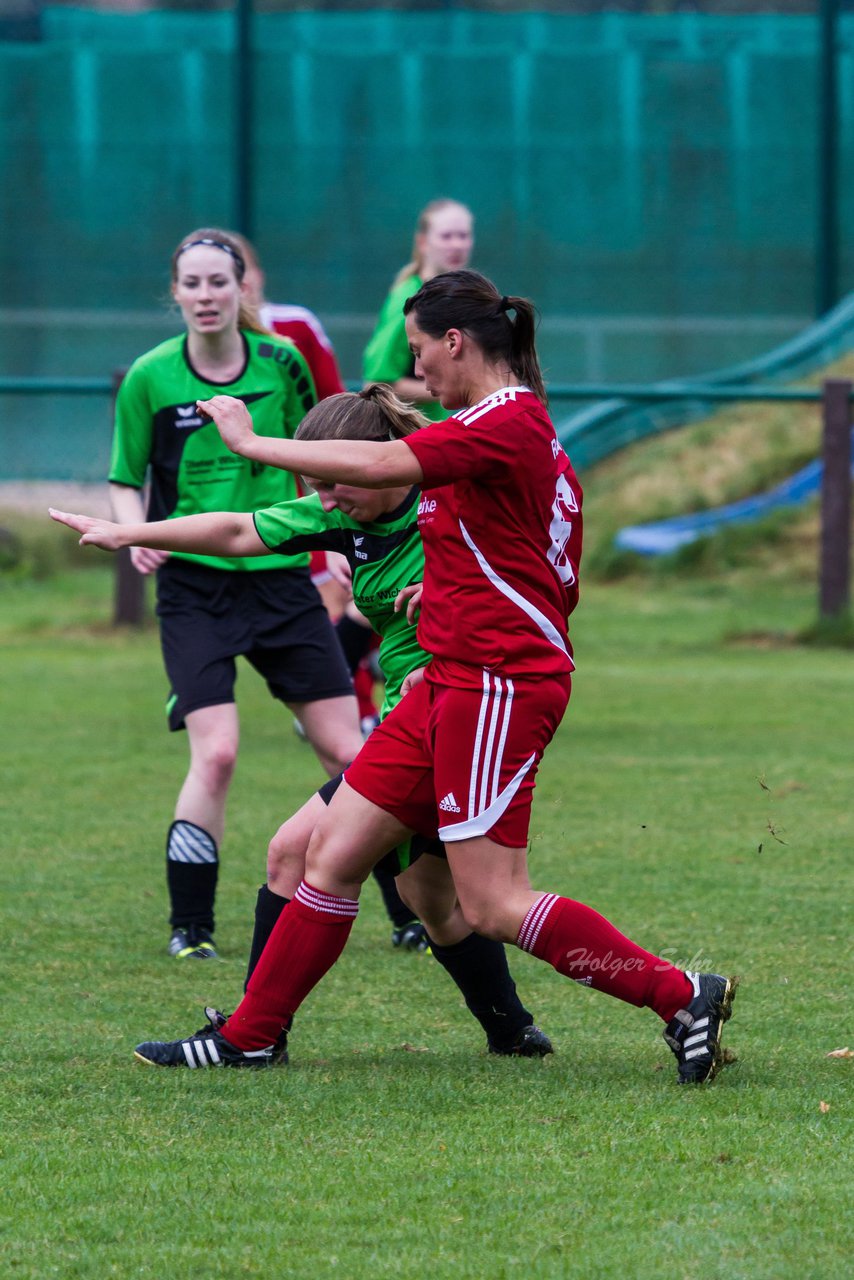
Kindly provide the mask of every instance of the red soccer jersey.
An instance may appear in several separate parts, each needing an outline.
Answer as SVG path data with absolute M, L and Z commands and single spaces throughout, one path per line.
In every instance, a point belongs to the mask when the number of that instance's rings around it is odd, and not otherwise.
M 578 572 L 582 540 L 581 489 L 544 406 L 526 387 L 510 387 L 497 392 L 446 421 L 430 425 L 405 440 L 425 472 L 418 522 L 425 545 L 426 566 L 418 638 L 420 645 L 434 656 L 430 677 L 447 684 L 481 687 L 483 669 L 513 677 L 568 674 L 573 668 L 572 651 L 567 635 L 567 619 L 578 600 Z
M 274 332 L 291 339 L 308 364 L 315 384 L 318 401 L 345 390 L 331 343 L 318 318 L 309 310 L 301 306 L 278 304 L 265 304 L 261 312 L 261 319 L 265 326 Z

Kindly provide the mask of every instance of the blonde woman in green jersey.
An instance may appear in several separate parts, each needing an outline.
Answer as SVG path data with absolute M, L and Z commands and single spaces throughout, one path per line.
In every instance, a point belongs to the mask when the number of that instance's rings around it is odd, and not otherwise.
M 474 243 L 472 213 L 466 206 L 452 199 L 442 198 L 430 202 L 419 214 L 410 261 L 399 272 L 383 306 L 374 332 L 364 352 L 363 373 L 366 382 L 384 382 L 390 385 L 400 398 L 418 406 L 428 419 L 437 420 L 447 417 L 450 411 L 445 409 L 426 391 L 423 379 L 415 376 L 413 359 L 405 332 L 403 303 L 418 291 L 423 283 L 444 272 L 461 269 L 468 265 Z
M 362 742 L 350 677 L 336 637 L 308 572 L 308 555 L 212 555 L 132 547 L 132 563 L 141 574 L 155 573 L 162 650 L 170 687 L 167 709 L 170 730 L 187 729 L 190 759 L 165 842 L 171 930 L 168 952 L 178 958 L 213 958 L 214 904 L 227 798 L 238 752 L 239 724 L 234 698 L 235 660 L 241 654 L 264 676 L 271 693 L 297 714 L 326 772 L 333 776 L 356 755 Z M 310 371 L 293 343 L 264 330 L 249 303 L 241 248 L 226 231 L 202 227 L 183 238 L 171 258 L 171 290 L 186 329 L 133 362 L 118 393 L 110 481 L 114 520 L 125 525 L 220 510 L 246 512 L 297 496 L 296 482 L 283 471 L 238 460 L 222 444 L 215 426 L 196 411 L 196 400 L 225 391 L 244 402 L 260 435 L 291 438 L 316 397 Z

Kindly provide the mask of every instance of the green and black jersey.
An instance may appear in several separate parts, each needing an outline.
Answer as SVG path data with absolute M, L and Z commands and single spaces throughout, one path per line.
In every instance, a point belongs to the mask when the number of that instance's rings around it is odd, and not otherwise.
M 374 332 L 365 350 L 363 360 L 363 375 L 366 382 L 393 383 L 402 378 L 414 377 L 414 358 L 410 350 L 405 330 L 404 302 L 421 288 L 422 281 L 418 275 L 411 275 L 393 287 L 384 303 Z M 438 401 L 429 401 L 417 404 L 418 409 L 431 420 L 443 420 L 450 415 L 450 411 L 444 409 Z
M 406 674 L 430 660 L 417 643 L 415 626 L 407 621 L 405 611 L 394 613 L 394 600 L 402 588 L 423 580 L 424 552 L 417 524 L 420 491 L 414 486 L 400 506 L 374 523 L 360 524 L 338 510 L 324 511 L 317 494 L 255 512 L 255 526 L 263 542 L 272 549 L 286 553 L 304 550 L 328 550 L 345 554 L 352 570 L 354 602 L 381 638 L 379 660 L 386 682 L 382 716 L 400 699 L 400 689 Z
M 202 379 L 190 364 L 186 334 L 167 340 L 135 361 L 122 382 L 117 400 L 115 429 L 109 478 L 113 482 L 140 489 L 149 478 L 148 520 L 156 520 L 217 511 L 249 512 L 297 497 L 296 481 L 290 473 L 239 457 L 225 447 L 214 424 L 198 414 L 195 401 L 223 393 L 239 398 L 248 406 L 257 435 L 290 439 L 307 411 L 316 403 L 315 388 L 305 360 L 289 340 L 276 336 L 242 331 L 246 359 L 240 377 L 224 385 Z M 309 562 L 306 554 L 241 558 L 196 555 L 182 552 L 175 556 L 226 570 L 263 570 L 304 566 Z

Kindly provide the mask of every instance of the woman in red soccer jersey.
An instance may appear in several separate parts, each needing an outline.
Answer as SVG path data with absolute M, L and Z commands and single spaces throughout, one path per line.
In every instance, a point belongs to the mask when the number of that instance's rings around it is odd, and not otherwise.
M 437 275 L 404 304 L 407 334 L 418 372 L 442 405 L 466 407 L 400 442 L 282 442 L 256 437 L 242 403 L 219 395 L 204 404 L 230 448 L 242 456 L 329 482 L 377 487 L 416 483 L 423 491 L 418 513 L 426 559 L 418 642 L 434 658 L 361 751 L 317 828 L 308 851 L 305 879 L 280 917 L 241 1003 L 220 1032 L 137 1046 L 137 1057 L 157 1065 L 266 1065 L 289 1017 L 342 952 L 358 909 L 360 887 L 378 857 L 414 830 L 442 837 L 466 923 L 481 934 L 518 945 L 572 979 L 656 1012 L 665 1023 L 664 1036 L 677 1058 L 679 1083 L 710 1081 L 722 1064 L 721 1030 L 731 1011 L 735 981 L 718 975 L 686 973 L 634 943 L 589 906 L 530 888 L 526 844 L 535 772 L 568 702 L 573 664 L 565 627 L 577 600 L 581 534 L 581 489 L 549 419 L 535 347 L 535 312 L 527 299 L 502 296 L 488 280 L 473 271 Z

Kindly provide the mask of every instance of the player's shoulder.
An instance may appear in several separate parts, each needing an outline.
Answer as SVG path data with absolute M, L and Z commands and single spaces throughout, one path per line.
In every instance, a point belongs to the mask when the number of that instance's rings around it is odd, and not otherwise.
M 419 276 L 412 274 L 392 284 L 382 308 L 382 315 L 403 321 L 402 310 L 404 302 L 416 293 L 421 288 L 422 282 Z
M 473 405 L 453 412 L 453 420 L 465 427 L 482 427 L 490 429 L 509 424 L 515 421 L 551 435 L 555 432 L 545 406 L 529 388 L 522 386 L 513 386 L 500 389 Z
M 263 323 L 277 334 L 292 338 L 299 347 L 300 339 L 304 340 L 309 337 L 331 349 L 331 343 L 319 318 L 308 308 L 294 304 L 267 303 L 262 309 L 261 316 Z
M 179 334 L 171 337 L 158 344 L 135 359 L 129 368 L 125 377 L 132 375 L 136 376 L 143 373 L 155 372 L 175 361 L 183 362 L 186 334 Z
M 242 330 L 243 334 L 248 344 L 251 356 L 262 361 L 271 361 L 285 369 L 305 369 L 307 365 L 305 358 L 294 339 L 288 336 L 276 333 Z

